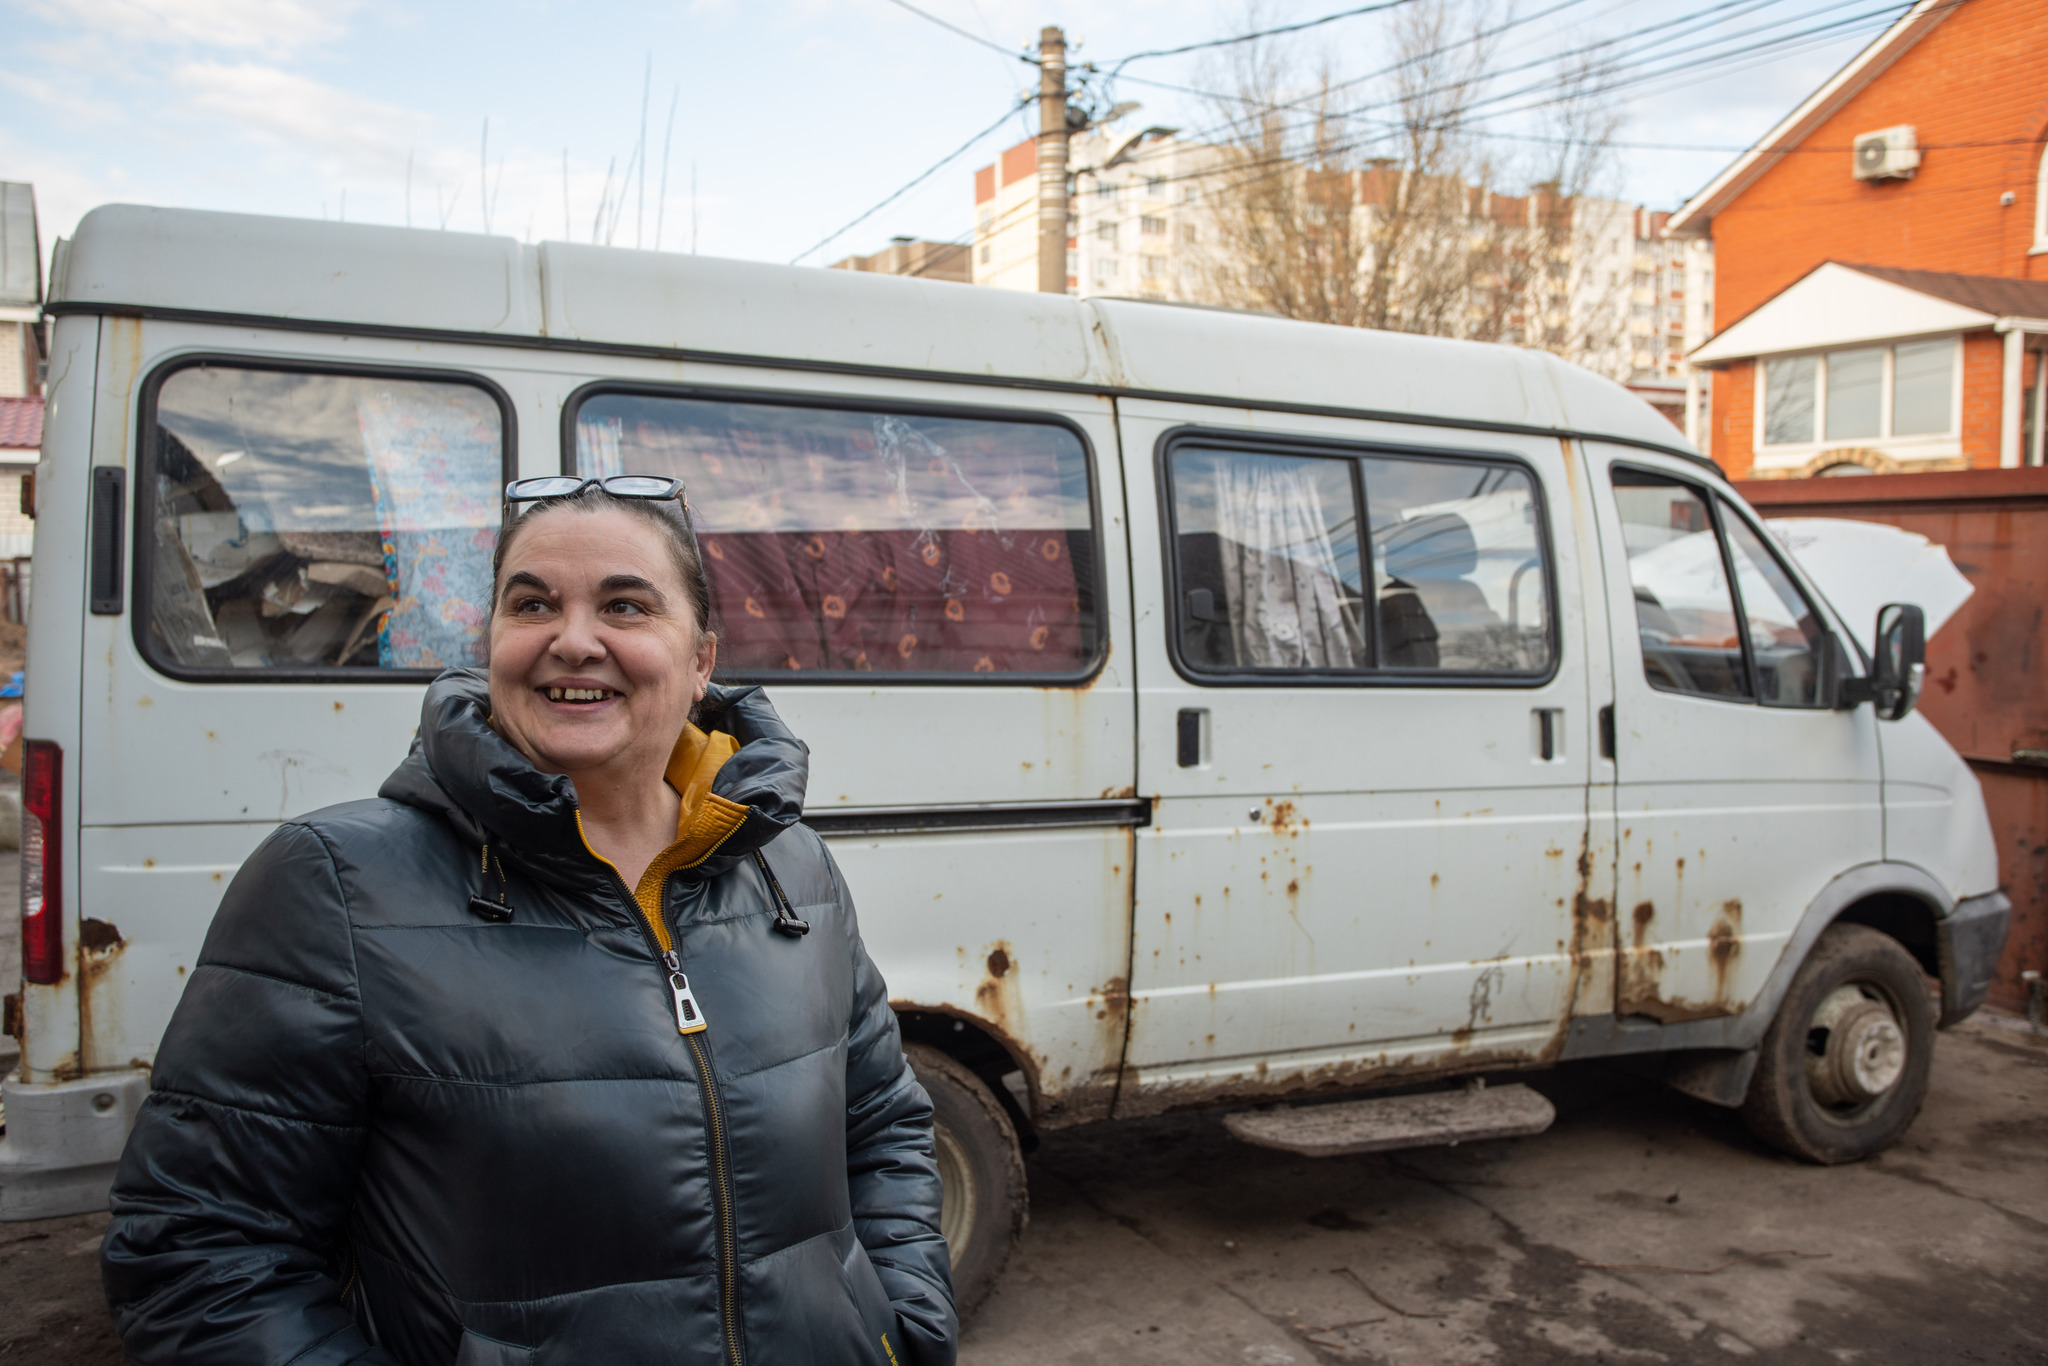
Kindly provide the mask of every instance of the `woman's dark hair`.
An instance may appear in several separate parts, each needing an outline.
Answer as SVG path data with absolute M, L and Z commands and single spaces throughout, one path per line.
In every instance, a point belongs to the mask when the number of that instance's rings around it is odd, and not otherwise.
M 616 509 L 641 518 L 660 529 L 695 616 L 698 631 L 715 638 L 710 591 L 702 557 L 680 501 L 614 497 L 593 484 L 575 495 L 539 500 L 521 514 L 509 518 L 500 532 L 492 561 L 492 598 L 489 615 L 495 616 L 506 556 L 522 529 L 540 517 L 561 510 L 585 513 Z

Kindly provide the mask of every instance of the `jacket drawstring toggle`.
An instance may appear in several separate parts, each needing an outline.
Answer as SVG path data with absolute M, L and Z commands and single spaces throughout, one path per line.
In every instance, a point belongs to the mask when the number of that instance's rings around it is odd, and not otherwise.
M 763 872 L 776 900 L 776 919 L 773 926 L 775 930 L 791 938 L 799 938 L 809 933 L 811 928 L 808 922 L 797 917 L 787 896 L 761 851 L 757 848 L 754 852 L 754 857 Z

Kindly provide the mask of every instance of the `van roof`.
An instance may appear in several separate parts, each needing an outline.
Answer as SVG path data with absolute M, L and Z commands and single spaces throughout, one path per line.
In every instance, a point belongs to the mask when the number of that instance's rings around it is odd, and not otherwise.
M 528 246 L 508 237 L 112 204 L 84 216 L 52 279 L 46 312 L 168 317 L 590 351 L 872 373 L 1385 418 L 1442 425 L 1603 437 L 1701 459 L 1663 417 L 1615 383 L 1539 351 L 1120 299 L 1083 299 L 854 272 L 555 242 Z

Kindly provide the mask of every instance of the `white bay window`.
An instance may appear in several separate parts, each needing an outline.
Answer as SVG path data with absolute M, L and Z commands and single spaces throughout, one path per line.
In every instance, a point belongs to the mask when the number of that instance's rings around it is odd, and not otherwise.
M 1956 336 L 1763 359 L 1758 408 L 1759 445 L 1768 449 L 1862 444 L 1920 446 L 1930 439 L 1955 438 L 1960 348 Z

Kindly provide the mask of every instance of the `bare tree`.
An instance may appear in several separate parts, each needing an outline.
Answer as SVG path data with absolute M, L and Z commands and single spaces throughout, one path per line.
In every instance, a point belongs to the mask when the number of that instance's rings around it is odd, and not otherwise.
M 1588 56 L 1560 69 L 1546 98 L 1542 153 L 1517 165 L 1494 157 L 1473 123 L 1488 99 L 1498 25 L 1488 0 L 1424 0 L 1397 13 L 1381 98 L 1342 78 L 1329 55 L 1306 62 L 1295 49 L 1265 43 L 1236 46 L 1218 77 L 1228 93 L 1216 101 L 1219 160 L 1206 194 L 1213 241 L 1204 277 L 1209 298 L 1306 320 L 1533 345 L 1581 362 L 1604 361 L 1614 354 L 1626 309 L 1597 296 L 1608 282 L 1589 274 L 1594 245 L 1610 238 L 1626 207 L 1597 193 L 1609 171 L 1616 114 L 1602 96 L 1612 71 Z
M 1218 300 L 1265 309 L 1291 318 L 1353 326 L 1370 326 L 1363 238 L 1357 227 L 1356 141 L 1350 121 L 1342 114 L 1331 68 L 1325 63 L 1305 97 L 1295 79 L 1298 69 L 1283 48 L 1249 43 L 1238 50 L 1230 71 L 1236 98 L 1218 103 L 1223 132 L 1208 194 L 1212 242 L 1205 269 L 1208 292 Z

